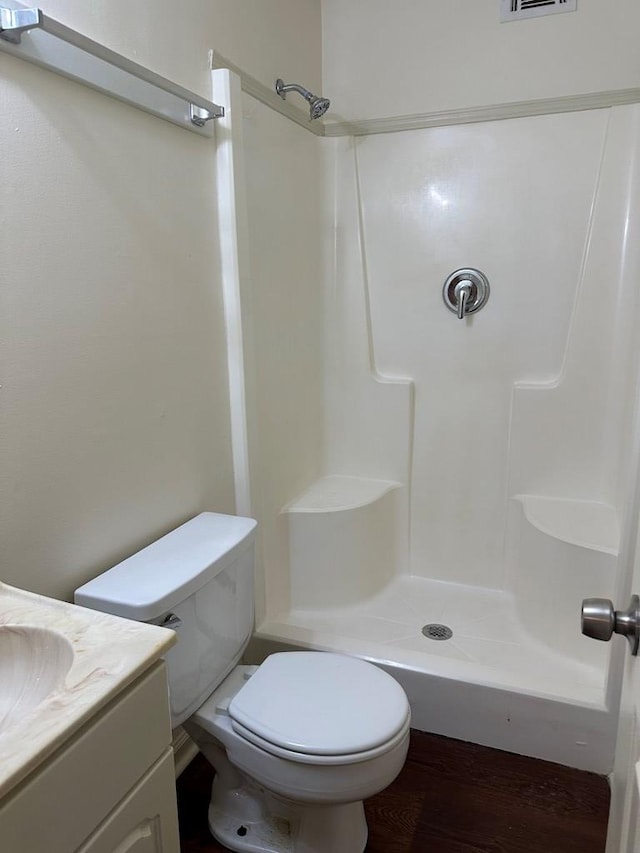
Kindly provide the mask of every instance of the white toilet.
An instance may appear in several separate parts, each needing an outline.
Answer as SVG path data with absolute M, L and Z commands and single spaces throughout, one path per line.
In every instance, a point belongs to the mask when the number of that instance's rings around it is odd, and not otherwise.
M 209 810 L 209 825 L 214 837 L 232 850 L 259 853 L 362 853 L 366 844 L 367 830 L 362 800 L 386 788 L 405 764 L 411 715 L 405 692 L 390 675 L 360 659 L 325 652 L 293 652 L 272 654 L 259 667 L 238 665 L 253 630 L 253 585 L 255 520 L 212 513 L 203 513 L 77 590 L 75 603 L 140 621 L 166 625 L 177 630 L 179 641 L 167 654 L 172 726 L 183 724 L 216 771 Z

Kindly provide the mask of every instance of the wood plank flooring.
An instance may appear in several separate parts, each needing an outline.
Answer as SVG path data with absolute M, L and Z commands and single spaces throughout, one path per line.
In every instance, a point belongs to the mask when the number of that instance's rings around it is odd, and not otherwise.
M 604 853 L 609 802 L 608 784 L 604 778 L 558 765 L 424 733 L 413 731 L 407 764 L 390 788 L 365 802 L 369 831 L 366 853 L 538 853 Z M 213 771 L 200 754 L 177 780 L 182 853 L 223 853 L 227 850 L 212 838 L 207 827 L 207 811 Z

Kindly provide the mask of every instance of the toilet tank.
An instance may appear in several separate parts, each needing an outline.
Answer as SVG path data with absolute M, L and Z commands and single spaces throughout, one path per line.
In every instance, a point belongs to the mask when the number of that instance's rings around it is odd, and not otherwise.
M 135 620 L 172 627 L 177 632 L 178 642 L 166 655 L 173 727 L 177 726 L 193 713 L 239 661 L 253 630 L 254 606 L 254 546 L 256 522 L 252 519 L 213 513 L 202 513 L 76 590 L 75 601 L 79 605 Z

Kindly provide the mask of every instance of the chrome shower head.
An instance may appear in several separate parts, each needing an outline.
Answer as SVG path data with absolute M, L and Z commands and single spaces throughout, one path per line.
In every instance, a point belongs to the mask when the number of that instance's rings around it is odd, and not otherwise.
M 330 100 L 319 96 L 315 96 L 309 101 L 310 107 L 310 120 L 318 119 L 326 113 L 330 105 Z
M 310 120 L 318 119 L 325 114 L 330 105 L 330 100 L 313 94 L 299 84 L 285 84 L 282 79 L 278 78 L 275 88 L 276 93 L 284 100 L 286 99 L 286 93 L 290 91 L 295 91 L 303 96 L 310 106 Z

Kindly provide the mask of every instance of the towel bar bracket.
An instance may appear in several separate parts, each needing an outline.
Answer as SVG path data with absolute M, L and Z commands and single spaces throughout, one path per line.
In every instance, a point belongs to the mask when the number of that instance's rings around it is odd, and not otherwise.
M 29 30 L 42 27 L 42 13 L 39 9 L 35 8 L 13 9 L 5 7 L 0 7 L 0 37 L 14 44 L 21 44 L 22 33 Z

